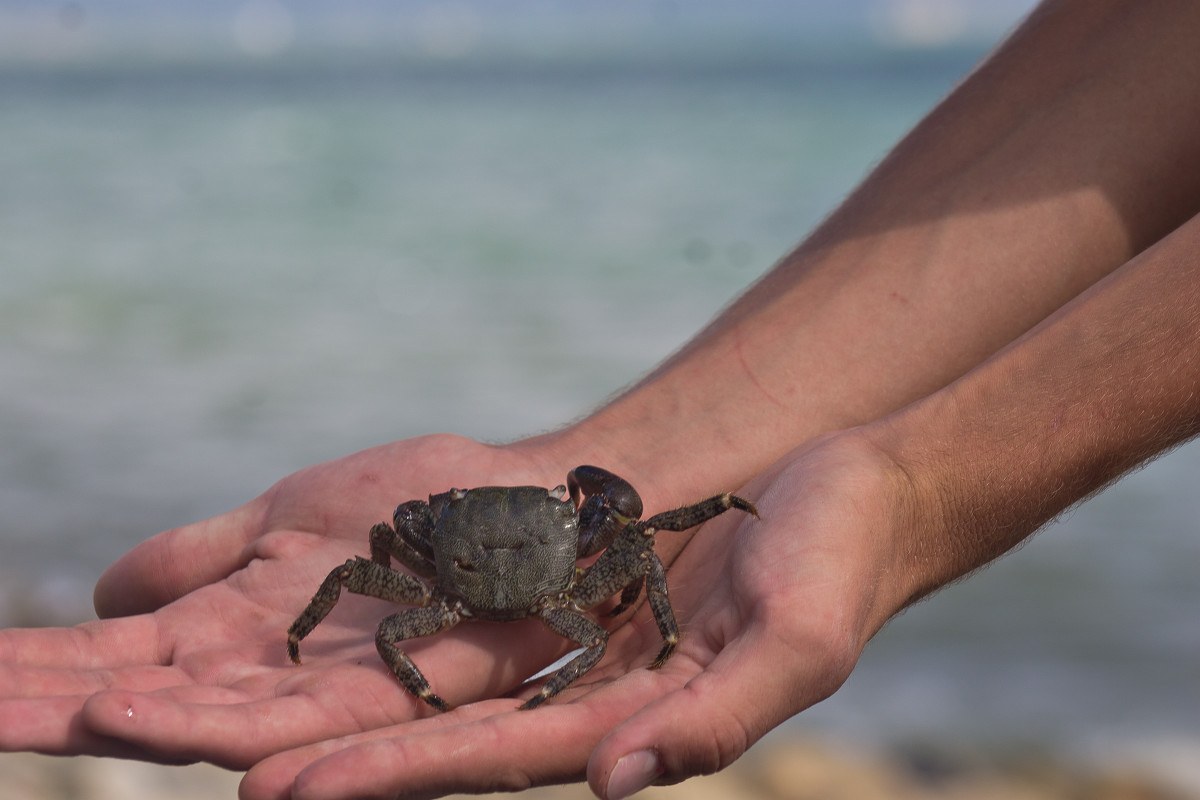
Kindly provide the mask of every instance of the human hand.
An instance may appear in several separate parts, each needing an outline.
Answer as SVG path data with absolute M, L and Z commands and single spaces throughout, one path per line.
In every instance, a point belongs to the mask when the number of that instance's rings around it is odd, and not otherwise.
M 192 591 L 229 577 L 257 557 L 264 538 L 273 533 L 301 533 L 352 544 L 361 553 L 370 525 L 390 518 L 398 502 L 456 486 L 543 481 L 558 474 L 544 463 L 536 447 L 490 446 L 452 435 L 433 435 L 398 441 L 311 466 L 283 479 L 250 503 L 212 519 L 167 531 L 142 542 L 118 560 L 102 575 L 95 590 L 95 607 L 102 618 L 151 612 Z
M 0 630 L 0 749 L 118 755 L 169 761 L 205 760 L 240 768 L 283 748 L 405 720 L 426 711 L 398 688 L 373 651 L 371 632 L 385 613 L 378 602 L 347 603 L 309 648 L 308 668 L 298 671 L 285 657 L 285 631 L 331 567 L 364 550 L 370 524 L 389 517 L 397 501 L 448 488 L 493 483 L 543 483 L 564 470 L 544 467 L 536 450 L 526 447 L 491 447 L 453 436 L 430 436 L 379 447 L 297 472 L 245 506 L 220 517 L 160 534 L 134 549 L 105 573 L 96 590 L 96 606 L 102 616 L 129 615 L 64 629 Z M 424 659 L 450 698 L 473 698 L 507 691 L 554 656 L 561 644 L 546 636 L 540 645 L 505 648 L 494 626 L 465 626 L 431 642 Z
M 894 557 L 894 532 L 902 528 L 904 482 L 852 435 L 823 440 L 792 455 L 741 492 L 757 504 L 762 520 L 727 514 L 703 526 L 668 571 L 671 595 L 684 636 L 674 656 L 658 671 L 645 670 L 661 643 L 648 608 L 643 607 L 611 635 L 607 656 L 591 673 L 552 701 L 532 711 L 518 711 L 513 698 L 485 700 L 446 713 L 279 753 L 252 768 L 241 785 L 245 800 L 275 798 L 428 797 L 457 791 L 480 792 L 586 779 L 599 797 L 622 797 L 651 782 L 669 783 L 726 767 L 772 727 L 835 691 L 847 677 L 866 642 L 902 603 L 885 580 Z M 537 689 L 529 685 L 514 694 L 525 699 Z

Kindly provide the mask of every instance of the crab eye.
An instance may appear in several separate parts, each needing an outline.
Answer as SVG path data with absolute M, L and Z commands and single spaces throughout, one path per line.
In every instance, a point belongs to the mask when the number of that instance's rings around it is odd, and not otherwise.
M 459 571 L 471 573 L 476 571 L 476 567 L 472 563 L 458 559 L 453 559 L 452 563 L 455 569 L 459 570 Z

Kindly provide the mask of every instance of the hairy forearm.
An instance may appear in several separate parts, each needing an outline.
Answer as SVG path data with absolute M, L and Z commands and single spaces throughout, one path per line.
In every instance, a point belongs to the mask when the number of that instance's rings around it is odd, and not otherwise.
M 639 483 L 655 483 L 677 500 L 740 484 L 795 446 L 818 433 L 865 423 L 940 388 L 986 358 L 1186 218 L 1200 196 L 1200 96 L 1200 62 L 1191 32 L 1200 24 L 1200 4 L 1076 0 L 1050 4 L 1040 10 L 915 129 L 821 227 L 684 348 L 637 385 L 577 425 L 551 437 L 565 455 L 603 447 L 611 465 Z
M 891 605 L 898 607 L 1006 552 L 1067 507 L 1103 487 L 1152 456 L 1200 432 L 1200 220 L 1197 216 L 966 376 L 928 398 L 866 429 L 867 436 L 901 468 L 915 491 L 904 507 L 912 514 L 902 527 Z

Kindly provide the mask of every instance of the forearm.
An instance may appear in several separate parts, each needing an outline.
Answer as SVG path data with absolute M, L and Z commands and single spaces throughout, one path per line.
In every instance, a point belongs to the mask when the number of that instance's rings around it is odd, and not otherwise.
M 966 376 L 933 396 L 865 429 L 864 434 L 901 469 L 914 493 L 900 505 L 910 516 L 900 527 L 897 568 L 891 571 L 891 611 L 1002 554 L 1072 504 L 1104 486 L 1157 453 L 1200 432 L 1200 219 L 1199 215 Z
M 679 352 L 632 389 L 548 442 L 565 456 L 603 447 L 610 466 L 640 485 L 655 482 L 675 501 L 738 485 L 814 434 L 868 422 L 940 388 L 971 368 L 1186 218 L 1200 193 L 1200 104 L 1195 40 L 1200 4 L 1075 1 L 1042 8 L 895 149 L 851 197 L 798 248 Z

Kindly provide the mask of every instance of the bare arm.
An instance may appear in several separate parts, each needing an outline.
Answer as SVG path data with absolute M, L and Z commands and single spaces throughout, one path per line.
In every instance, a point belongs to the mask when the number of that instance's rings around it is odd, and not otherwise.
M 909 135 L 823 225 L 681 351 L 627 393 L 548 443 L 558 452 L 579 452 L 603 440 L 625 463 L 606 462 L 638 485 L 659 484 L 659 495 L 678 502 L 741 484 L 796 445 L 818 433 L 868 422 L 951 382 L 1190 216 L 1200 203 L 1200 67 L 1200 4 L 1117 0 L 1067 0 L 1044 5 Z
M 916 490 L 910 507 L 918 520 L 910 525 L 896 571 L 898 595 L 889 601 L 897 607 L 1002 554 L 1068 506 L 1103 487 L 1152 456 L 1200 432 L 1200 214 L 964 378 L 906 410 L 867 429 L 871 438 L 900 465 Z

